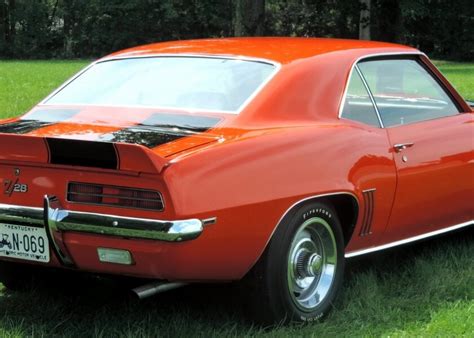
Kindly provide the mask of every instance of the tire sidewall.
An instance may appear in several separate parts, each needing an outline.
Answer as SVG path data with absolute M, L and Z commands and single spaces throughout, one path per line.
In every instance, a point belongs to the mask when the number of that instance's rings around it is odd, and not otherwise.
M 272 309 L 276 318 L 282 318 L 283 321 L 290 322 L 294 321 L 301 322 L 308 322 L 317 321 L 326 316 L 332 307 L 335 298 L 342 284 L 344 269 L 344 241 L 340 223 L 336 214 L 332 208 L 322 203 L 313 203 L 303 206 L 281 223 L 278 228 L 268 248 L 267 265 L 267 286 L 273 296 Z M 321 218 L 328 223 L 333 233 L 336 242 L 337 262 L 335 276 L 329 291 L 323 301 L 311 311 L 303 311 L 297 306 L 291 296 L 288 284 L 287 267 L 288 269 L 288 259 L 294 237 L 297 233 L 304 222 L 315 217 Z

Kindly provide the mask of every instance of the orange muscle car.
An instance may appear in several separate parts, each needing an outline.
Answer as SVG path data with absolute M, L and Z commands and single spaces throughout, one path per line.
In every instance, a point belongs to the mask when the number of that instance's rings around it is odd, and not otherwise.
M 40 271 L 44 277 L 49 268 L 150 279 L 135 291 L 141 298 L 193 282 L 220 282 L 246 279 L 256 316 L 267 322 L 316 320 L 327 314 L 342 282 L 345 259 L 473 225 L 474 184 L 473 111 L 422 52 L 409 47 L 385 43 L 331 39 L 249 38 L 169 42 L 143 46 L 112 54 L 86 68 L 22 117 L 0 122 L 0 178 L 4 190 L 0 195 L 0 280 L 8 288 L 18 288 Z

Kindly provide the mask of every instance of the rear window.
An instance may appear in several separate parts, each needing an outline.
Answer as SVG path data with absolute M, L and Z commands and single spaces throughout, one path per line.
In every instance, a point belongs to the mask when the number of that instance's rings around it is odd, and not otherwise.
M 159 107 L 193 110 L 220 111 L 224 112 L 237 113 L 245 104 L 271 77 L 276 71 L 276 66 L 269 63 L 236 59 L 193 57 L 152 57 L 124 59 L 100 62 L 91 67 L 44 103 L 56 105 L 97 105 Z

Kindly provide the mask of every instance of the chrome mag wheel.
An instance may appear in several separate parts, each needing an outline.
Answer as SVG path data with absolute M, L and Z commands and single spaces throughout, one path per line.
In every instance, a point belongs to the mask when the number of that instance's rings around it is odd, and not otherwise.
M 320 303 L 324 301 L 330 290 L 336 276 L 337 262 L 337 248 L 335 236 L 331 227 L 323 218 L 317 217 L 313 217 L 303 222 L 296 233 L 291 244 L 288 259 L 287 279 L 289 292 L 292 300 L 299 309 L 304 312 L 313 311 Z

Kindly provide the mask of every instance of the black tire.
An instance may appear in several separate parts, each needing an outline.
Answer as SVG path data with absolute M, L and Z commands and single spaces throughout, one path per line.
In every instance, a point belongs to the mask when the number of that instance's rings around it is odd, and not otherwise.
M 36 274 L 36 270 L 33 266 L 25 264 L 21 264 L 10 262 L 4 261 L 0 261 L 0 282 L 8 289 L 15 291 L 22 291 L 31 288 L 35 279 Z
M 75 281 L 77 280 L 77 276 L 70 273 L 70 271 L 51 268 L 42 266 L 6 261 L 0 261 L 0 283 L 4 285 L 7 289 L 14 291 L 25 291 L 33 289 L 48 289 L 52 288 L 56 290 L 60 289 L 64 287 L 73 286 Z
M 293 322 L 305 322 L 316 321 L 326 316 L 331 309 L 334 301 L 342 284 L 344 271 L 344 241 L 341 226 L 337 215 L 330 206 L 320 203 L 312 203 L 304 206 L 287 216 L 279 225 L 263 255 L 247 277 L 246 283 L 250 290 L 250 297 L 252 317 L 264 324 L 283 324 Z M 322 293 L 320 298 L 315 294 L 311 297 L 313 291 L 318 292 Z

